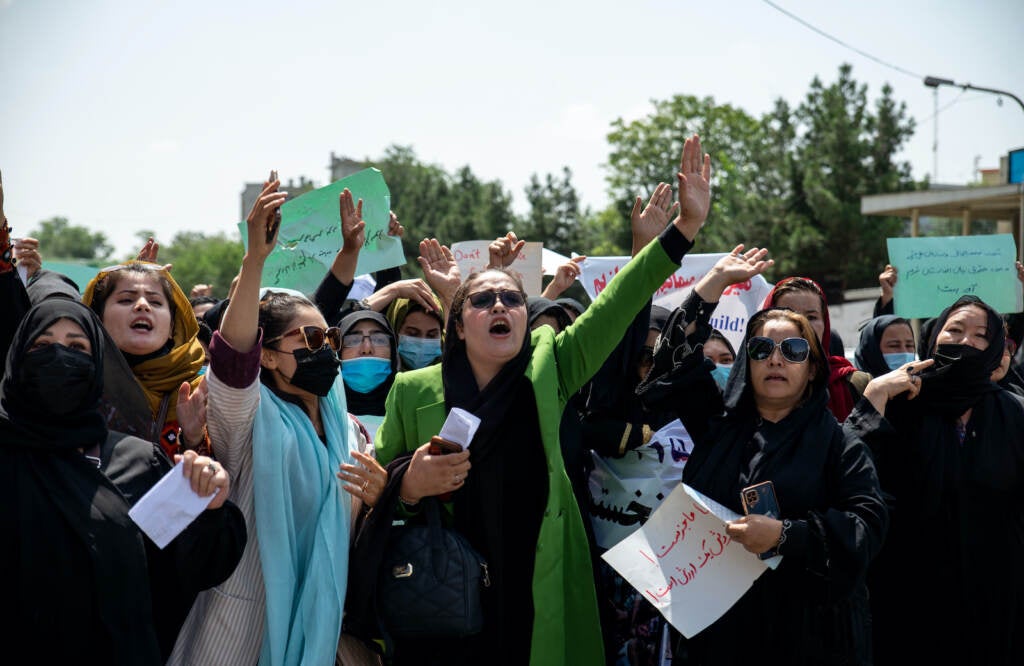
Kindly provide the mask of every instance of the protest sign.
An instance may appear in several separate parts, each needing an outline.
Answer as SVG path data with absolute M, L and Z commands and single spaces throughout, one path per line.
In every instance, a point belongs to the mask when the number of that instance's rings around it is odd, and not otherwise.
M 366 169 L 321 188 L 307 193 L 288 201 L 281 207 L 282 219 L 276 246 L 266 260 L 263 275 L 263 285 L 292 288 L 311 296 L 331 266 L 342 244 L 339 204 L 339 195 L 347 187 L 352 193 L 354 201 L 363 200 L 362 215 L 366 223 L 364 243 L 359 255 L 356 274 L 360 275 L 404 264 L 405 260 L 400 239 L 387 234 L 390 212 L 390 193 L 380 171 L 376 169 Z M 241 222 L 239 226 L 243 240 L 247 243 L 247 223 Z
M 898 279 L 894 289 L 895 315 L 908 318 L 934 317 L 960 297 L 969 294 L 977 296 L 1001 313 L 1020 312 L 1024 307 L 1021 285 L 1015 273 L 1016 247 L 1012 236 L 1008 234 L 975 236 L 907 238 L 887 238 L 889 261 L 898 270 Z
M 781 556 L 763 561 L 726 535 L 725 521 L 738 519 L 738 515 L 684 484 L 680 483 L 653 514 L 645 525 L 601 556 L 665 616 L 667 620 L 689 639 L 714 622 L 735 604 L 763 572 L 778 565 Z
M 711 325 L 723 333 L 736 350 L 742 345 L 748 318 L 760 309 L 761 304 L 772 288 L 760 274 L 750 280 L 728 287 L 724 293 L 711 319 Z M 654 295 L 653 303 L 671 310 L 681 305 L 697 283 L 725 253 L 685 255 L 680 269 L 667 279 Z M 606 287 L 608 283 L 628 261 L 630 257 L 589 257 L 582 263 L 580 280 L 592 300 Z
M 654 433 L 648 442 L 626 452 L 621 458 L 605 457 L 591 451 L 594 468 L 587 479 L 592 501 L 588 510 L 596 541 L 601 548 L 611 548 L 629 535 L 651 515 L 671 493 L 679 483 L 683 468 L 693 448 L 693 442 L 679 419 L 675 419 Z
M 539 296 L 542 290 L 541 282 L 543 242 L 527 242 L 510 268 L 521 276 L 527 295 L 532 296 Z M 488 264 L 489 256 L 488 247 L 492 241 L 475 240 L 458 242 L 451 244 L 451 250 L 457 263 L 463 279 L 467 278 L 470 274 L 484 270 Z

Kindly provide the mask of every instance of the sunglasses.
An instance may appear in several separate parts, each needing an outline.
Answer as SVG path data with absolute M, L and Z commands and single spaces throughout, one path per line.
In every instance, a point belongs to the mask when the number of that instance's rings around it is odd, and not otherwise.
M 525 306 L 525 296 L 523 292 L 516 290 L 504 290 L 492 291 L 488 290 L 474 293 L 467 296 L 467 299 L 473 308 L 478 309 L 488 309 L 494 306 L 496 300 L 500 300 L 503 305 L 508 308 L 513 308 Z
M 314 325 L 309 325 L 296 328 L 278 336 L 265 341 L 264 346 L 282 339 L 295 335 L 302 335 L 307 349 L 311 351 L 318 351 L 324 346 L 325 342 L 330 345 L 333 350 L 337 352 L 341 348 L 342 340 L 341 329 L 337 327 L 332 327 L 324 329 Z
M 344 335 L 342 339 L 342 343 L 343 347 L 348 349 L 360 347 L 365 339 L 369 339 L 373 347 L 390 347 L 391 339 L 386 333 L 380 332 L 374 332 L 369 334 L 357 333 L 352 333 Z
M 778 343 L 768 337 L 758 336 L 750 339 L 747 344 L 747 353 L 752 360 L 759 361 L 767 360 L 778 346 L 782 356 L 787 361 L 793 363 L 802 363 L 808 359 L 810 345 L 806 339 L 798 337 L 787 338 Z

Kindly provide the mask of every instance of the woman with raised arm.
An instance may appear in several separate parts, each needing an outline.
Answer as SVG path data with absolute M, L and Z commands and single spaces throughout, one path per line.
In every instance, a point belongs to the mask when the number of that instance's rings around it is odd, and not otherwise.
M 868 564 L 881 545 L 888 520 L 870 453 L 862 441 L 846 437 L 827 406 L 828 361 L 817 334 L 804 316 L 787 309 L 770 308 L 752 316 L 722 396 L 712 375 L 714 364 L 703 356 L 702 345 L 710 333 L 710 317 L 726 286 L 757 275 L 765 266 L 765 250 L 738 248 L 717 263 L 668 321 L 655 354 L 654 368 L 637 391 L 650 409 L 674 409 L 695 442 L 682 476 L 683 482 L 742 515 L 741 491 L 751 485 L 772 481 L 781 516 L 774 518 L 753 513 L 728 524 L 727 535 L 757 555 L 773 550 L 784 557 L 777 569 L 765 571 L 727 613 L 691 639 L 679 641 L 676 657 L 686 664 L 749 664 L 757 661 L 784 664 L 870 664 L 870 623 L 864 578 Z
M 189 664 L 332 664 L 338 645 L 346 590 L 350 525 L 362 502 L 373 507 L 385 482 L 385 471 L 361 449 L 367 444 L 357 424 L 347 415 L 344 386 L 339 371 L 340 330 L 327 327 L 324 317 L 312 302 L 300 296 L 273 292 L 258 298 L 264 263 L 274 246 L 276 232 L 268 231 L 285 197 L 277 180 L 266 184 L 248 217 L 248 245 L 234 295 L 210 346 L 208 422 L 219 459 L 235 478 L 233 494 L 250 527 L 250 541 L 238 570 L 223 586 L 199 598 L 177 643 L 171 662 Z M 344 234 L 360 235 L 365 224 L 357 215 L 348 189 L 339 197 Z
M 227 502 L 229 477 L 220 464 L 186 451 L 182 470 L 192 490 L 205 497 L 217 492 L 206 510 L 163 549 L 157 547 L 129 518 L 129 509 L 171 470 L 171 464 L 158 445 L 108 429 L 98 409 L 103 389 L 105 353 L 117 353 L 96 316 L 81 303 L 55 296 L 28 310 L 15 333 L 0 390 L 0 529 L 4 536 L 0 566 L 10 574 L 3 597 L 5 622 L 0 623 L 0 636 L 7 645 L 21 644 L 32 663 L 162 664 L 167 657 L 197 592 L 226 580 L 238 563 L 246 541 L 245 523 L 237 507 Z
M 405 455 L 404 464 L 392 465 L 395 481 L 372 518 L 388 521 L 400 503 L 411 513 L 423 498 L 453 493 L 453 528 L 464 535 L 488 562 L 491 586 L 483 590 L 483 632 L 467 639 L 429 640 L 397 644 L 395 663 L 459 663 L 604 664 L 593 577 L 581 512 L 574 498 L 561 456 L 558 431 L 565 401 L 598 369 L 638 310 L 679 264 L 706 218 L 709 206 L 710 157 L 702 154 L 698 136 L 686 140 L 678 178 L 681 212 L 664 230 L 634 229 L 649 240 L 662 233 L 631 260 L 573 326 L 558 334 L 545 325 L 530 333 L 522 284 L 505 269 L 491 269 L 469 276 L 456 292 L 448 319 L 442 364 L 397 375 L 377 442 L 378 459 L 386 463 Z M 483 419 L 470 450 L 442 456 L 429 455 L 427 441 L 438 434 L 449 410 L 461 407 Z
M 872 569 L 870 580 L 877 664 L 903 662 L 909 646 L 916 663 L 1019 664 L 1024 638 L 1024 522 L 1024 399 L 990 381 L 1005 354 L 1003 319 L 992 308 L 976 297 L 965 295 L 941 313 L 920 343 L 921 359 L 872 380 L 844 427 L 850 433 L 864 439 L 873 451 L 883 489 L 893 502 L 890 536 Z

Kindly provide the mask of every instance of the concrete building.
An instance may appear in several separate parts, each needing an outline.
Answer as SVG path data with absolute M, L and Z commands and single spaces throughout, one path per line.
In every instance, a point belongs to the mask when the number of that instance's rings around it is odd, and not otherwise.
M 332 151 L 330 155 L 330 162 L 328 166 L 330 177 L 328 182 L 332 183 L 366 168 L 366 164 L 343 156 L 338 156 Z M 248 214 L 263 188 L 263 183 L 245 183 L 240 196 L 240 220 L 245 220 Z M 282 184 L 282 189 L 288 192 L 288 201 L 306 192 L 316 189 L 317 185 L 312 180 L 300 175 L 297 183 L 290 177 L 287 182 Z

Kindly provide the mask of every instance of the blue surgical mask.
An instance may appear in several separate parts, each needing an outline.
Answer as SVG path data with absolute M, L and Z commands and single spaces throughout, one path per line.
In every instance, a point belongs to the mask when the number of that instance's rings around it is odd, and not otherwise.
M 724 390 L 730 374 L 733 365 L 717 364 L 715 368 L 711 373 L 712 376 L 718 384 L 720 388 Z
M 398 353 L 407 369 L 417 369 L 425 367 L 441 355 L 441 338 L 424 338 L 399 335 Z
M 368 393 L 382 384 L 390 376 L 392 369 L 390 360 L 377 357 L 366 356 L 342 361 L 342 375 L 344 382 L 348 388 L 358 393 Z
M 914 353 L 905 352 L 901 353 L 893 353 L 883 354 L 883 357 L 890 370 L 895 370 L 907 363 L 914 362 L 916 357 Z

